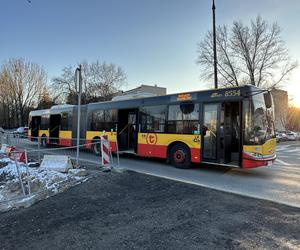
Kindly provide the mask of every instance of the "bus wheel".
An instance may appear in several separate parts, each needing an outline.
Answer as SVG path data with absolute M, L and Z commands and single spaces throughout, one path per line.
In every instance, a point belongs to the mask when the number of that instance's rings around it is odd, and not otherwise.
M 101 156 L 101 142 L 100 138 L 96 138 L 93 140 L 92 149 L 92 150 L 94 154 L 99 156 L 100 154 Z
M 41 141 L 40 142 L 42 147 L 47 147 L 47 139 L 45 135 L 44 135 L 41 137 Z
M 191 159 L 190 152 L 189 148 L 184 144 L 180 143 L 177 143 L 171 148 L 169 158 L 170 156 L 170 161 L 172 165 L 178 168 L 186 169 L 190 167 L 191 163 Z

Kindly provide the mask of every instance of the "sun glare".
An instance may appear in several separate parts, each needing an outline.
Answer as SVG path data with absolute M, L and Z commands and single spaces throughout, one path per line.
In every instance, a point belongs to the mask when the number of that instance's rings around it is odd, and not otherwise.
M 289 89 L 289 99 L 293 107 L 294 106 L 298 108 L 300 108 L 300 88 L 299 90 L 296 88 L 291 88 L 293 89 Z

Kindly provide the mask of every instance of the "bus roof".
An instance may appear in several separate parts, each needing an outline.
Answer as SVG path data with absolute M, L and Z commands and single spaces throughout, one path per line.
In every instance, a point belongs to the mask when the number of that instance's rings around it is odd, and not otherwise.
M 50 109 L 43 109 L 41 110 L 35 110 L 30 112 L 29 115 L 30 116 L 32 117 L 37 116 L 41 116 L 46 114 L 50 114 Z
M 218 101 L 227 100 L 237 101 L 249 95 L 249 93 L 260 91 L 264 91 L 257 87 L 250 85 L 241 86 L 213 89 L 199 91 L 185 92 L 174 94 L 170 94 L 162 96 L 147 97 L 143 97 L 134 99 L 121 100 L 113 101 L 99 102 L 87 104 L 89 110 L 93 110 L 100 107 L 104 109 L 124 109 L 136 107 L 141 106 L 159 105 L 177 103 L 185 101 L 193 101 L 200 100 L 203 102 L 214 102 Z
M 66 104 L 62 105 L 56 105 L 51 107 L 50 112 L 52 114 L 58 114 L 60 113 L 73 111 L 74 107 L 76 107 L 76 105 L 73 105 Z

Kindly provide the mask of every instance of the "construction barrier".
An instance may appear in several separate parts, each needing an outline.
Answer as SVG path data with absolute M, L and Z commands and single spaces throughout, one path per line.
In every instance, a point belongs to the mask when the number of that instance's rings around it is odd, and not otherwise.
M 21 162 L 25 163 L 26 161 L 25 155 L 25 151 L 21 150 L 12 149 L 14 150 L 12 151 L 11 152 L 9 156 L 11 160 L 18 160 L 16 161 Z M 14 151 L 15 150 L 17 151 Z
M 102 137 L 101 135 L 101 151 L 102 165 L 106 167 L 109 167 L 110 165 L 110 144 L 108 140 L 108 136 L 107 135 L 103 135 Z

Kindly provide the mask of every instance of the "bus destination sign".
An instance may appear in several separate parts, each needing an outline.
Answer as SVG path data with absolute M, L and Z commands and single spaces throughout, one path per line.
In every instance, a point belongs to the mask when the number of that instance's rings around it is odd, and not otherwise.
M 177 97 L 177 101 L 183 101 L 192 100 L 192 95 L 189 93 L 185 93 L 181 94 L 178 94 Z

